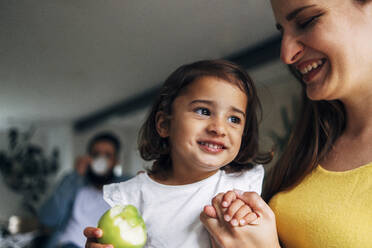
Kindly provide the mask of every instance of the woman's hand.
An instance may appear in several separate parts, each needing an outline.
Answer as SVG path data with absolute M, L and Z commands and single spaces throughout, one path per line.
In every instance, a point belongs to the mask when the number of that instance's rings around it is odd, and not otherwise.
M 101 244 L 97 242 L 97 239 L 103 236 L 103 232 L 101 229 L 93 227 L 86 227 L 84 230 L 84 235 L 87 239 L 85 246 L 87 248 L 115 248 L 111 245 L 107 244 Z
M 258 216 L 257 223 L 254 225 L 248 225 L 240 227 L 233 227 L 224 220 L 224 210 L 222 206 L 222 202 L 225 194 L 219 194 L 213 198 L 212 203 L 213 206 L 206 206 L 200 216 L 200 218 L 206 228 L 207 229 L 217 245 L 224 248 L 246 247 L 269 248 L 273 248 L 280 247 L 277 234 L 275 216 L 271 209 L 257 193 L 251 192 L 247 192 L 237 197 L 240 199 L 252 209 Z M 218 218 L 209 217 L 214 215 Z

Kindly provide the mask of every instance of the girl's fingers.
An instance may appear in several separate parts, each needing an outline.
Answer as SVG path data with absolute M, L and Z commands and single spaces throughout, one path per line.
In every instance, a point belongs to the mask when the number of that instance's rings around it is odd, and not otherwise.
M 97 238 L 98 238 L 102 237 L 103 233 L 103 232 L 101 229 L 93 227 L 88 227 L 84 229 L 84 236 L 87 237 L 87 241 L 85 245 L 86 248 L 115 248 L 111 245 L 105 244 L 101 244 L 97 242 Z
M 221 206 L 224 208 L 228 208 L 230 206 L 231 202 L 232 202 L 237 199 L 236 193 L 233 191 L 230 191 L 226 192 L 223 196 L 222 203 L 221 201 Z
M 253 212 L 251 208 L 242 201 L 239 198 L 232 203 L 230 207 L 226 212 L 230 212 L 231 219 L 230 224 L 233 226 L 244 226 L 248 224 L 258 224 L 258 215 L 254 212 Z M 226 218 L 226 213 L 225 216 Z
M 245 217 L 252 212 L 251 208 L 247 205 L 243 204 L 235 213 L 231 222 L 232 225 L 235 226 L 239 226 L 237 225 L 243 226 L 247 224 L 248 223 Z
M 93 239 L 102 237 L 103 233 L 103 231 L 101 229 L 93 227 L 86 227 L 84 230 L 84 236 L 89 239 L 89 238 Z
M 234 201 L 233 201 L 225 212 L 224 215 L 224 220 L 231 223 L 233 226 L 237 226 L 238 224 L 237 220 L 235 219 L 234 218 L 234 217 L 236 213 L 241 207 L 245 205 L 244 202 L 238 199 Z
M 111 245 L 103 244 L 101 244 L 94 242 L 88 240 L 86 243 L 85 248 L 115 248 Z

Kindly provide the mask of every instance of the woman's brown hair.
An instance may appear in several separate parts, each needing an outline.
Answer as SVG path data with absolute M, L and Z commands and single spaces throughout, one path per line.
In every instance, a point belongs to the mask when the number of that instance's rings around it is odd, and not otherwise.
M 138 141 L 140 154 L 143 159 L 147 161 L 155 160 L 152 167 L 147 170 L 151 174 L 158 174 L 165 177 L 172 168 L 170 155 L 169 144 L 167 139 L 160 137 L 156 129 L 156 116 L 158 112 L 163 112 L 168 116 L 172 116 L 172 105 L 174 101 L 186 88 L 190 84 L 203 77 L 215 77 L 237 85 L 247 96 L 248 101 L 246 112 L 246 121 L 243 134 L 241 146 L 237 156 L 232 162 L 221 169 L 231 172 L 236 172 L 252 168 L 253 163 L 268 163 L 272 158 L 271 153 L 259 153 L 258 140 L 258 123 L 257 112 L 261 111 L 261 107 L 254 84 L 246 71 L 237 65 L 224 60 L 204 60 L 193 63 L 184 65 L 175 70 L 166 80 L 162 86 L 158 96 L 153 104 L 146 121 L 141 128 Z
M 306 84 L 301 80 L 301 76 L 295 69 L 290 66 L 290 71 L 300 82 L 302 86 L 302 104 L 300 114 L 292 131 L 287 145 L 282 155 L 276 164 L 270 171 L 267 176 L 263 192 L 263 197 L 268 202 L 276 193 L 290 189 L 295 186 L 316 167 L 329 151 L 336 140 L 344 131 L 346 123 L 346 114 L 344 106 L 342 102 L 337 100 L 331 101 L 313 101 L 308 98 L 306 94 Z

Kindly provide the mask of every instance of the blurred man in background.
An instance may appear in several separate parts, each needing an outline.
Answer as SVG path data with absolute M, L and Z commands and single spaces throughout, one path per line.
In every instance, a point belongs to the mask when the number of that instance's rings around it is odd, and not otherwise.
M 44 246 L 47 248 L 57 247 L 66 248 L 77 248 L 84 247 L 86 238 L 83 235 L 83 231 L 86 226 L 96 226 L 99 219 L 104 212 L 109 209 L 109 205 L 103 200 L 102 189 L 103 185 L 115 182 L 123 181 L 129 179 L 129 176 L 116 177 L 114 174 L 114 168 L 118 163 L 118 156 L 120 152 L 120 142 L 118 138 L 109 132 L 98 134 L 91 139 L 87 147 L 87 155 L 77 158 L 74 171 L 64 177 L 50 197 L 41 207 L 39 211 L 39 220 L 42 225 L 48 229 L 51 233 Z

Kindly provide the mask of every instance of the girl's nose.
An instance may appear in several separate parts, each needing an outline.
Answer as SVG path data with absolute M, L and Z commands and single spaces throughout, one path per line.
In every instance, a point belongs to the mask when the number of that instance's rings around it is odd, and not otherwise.
M 283 34 L 281 45 L 281 60 L 286 64 L 292 64 L 299 60 L 302 57 L 304 49 L 304 45 L 295 37 L 290 35 Z
M 210 122 L 207 128 L 207 131 L 212 134 L 218 136 L 222 136 L 222 137 L 226 135 L 226 130 L 225 123 L 223 121 L 217 120 L 211 120 L 211 124 Z

